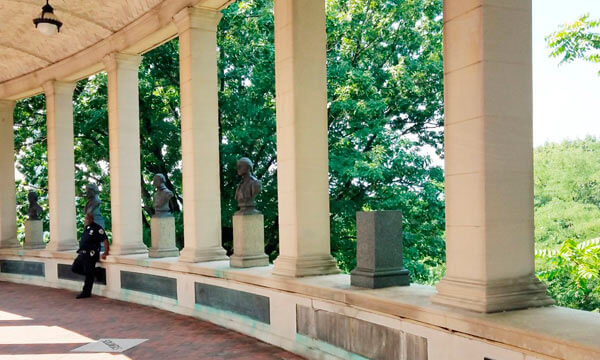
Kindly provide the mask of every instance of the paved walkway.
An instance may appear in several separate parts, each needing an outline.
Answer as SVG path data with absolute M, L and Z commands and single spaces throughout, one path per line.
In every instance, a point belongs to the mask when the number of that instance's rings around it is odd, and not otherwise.
M 29 360 L 52 359 L 94 359 L 227 359 L 302 359 L 295 355 L 247 336 L 220 327 L 210 323 L 145 306 L 99 297 L 77 300 L 74 293 L 64 290 L 0 282 L 0 359 L 25 359 Z M 149 339 L 147 341 L 121 354 L 99 353 L 70 353 L 71 350 L 101 338 Z

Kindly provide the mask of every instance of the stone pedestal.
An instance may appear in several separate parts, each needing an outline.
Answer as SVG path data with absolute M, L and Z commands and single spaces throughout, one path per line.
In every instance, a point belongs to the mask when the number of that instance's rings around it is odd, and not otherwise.
M 357 212 L 357 268 L 351 272 L 351 285 L 369 288 L 380 288 L 384 287 L 410 285 L 409 271 L 404 268 L 402 255 L 403 251 L 402 232 L 402 215 L 400 211 L 374 211 L 370 212 Z
M 246 215 L 233 215 L 233 235 L 234 253 L 230 258 L 230 263 L 231 267 L 245 267 L 266 266 L 270 263 L 268 257 L 264 252 L 264 218 L 262 214 L 250 214 Z
M 162 217 L 151 217 L 151 247 L 148 254 L 150 258 L 173 257 L 179 256 L 179 251 L 175 244 L 175 222 L 173 216 L 166 216 Z
M 43 241 L 43 225 L 41 220 L 27 220 L 25 223 L 25 241 L 23 247 L 25 249 L 42 249 L 46 247 L 45 243 Z

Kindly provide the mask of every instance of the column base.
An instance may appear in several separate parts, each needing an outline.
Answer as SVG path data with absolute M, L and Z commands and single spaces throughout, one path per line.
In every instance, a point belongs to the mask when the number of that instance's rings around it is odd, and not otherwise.
M 15 238 L 5 239 L 0 240 L 0 249 L 9 249 L 18 248 L 21 246 L 20 245 L 16 237 Z
M 56 242 L 51 240 L 46 246 L 46 250 L 53 252 L 57 252 L 72 251 L 77 250 L 79 247 L 79 243 L 74 239 L 70 239 L 66 241 L 62 241 L 58 244 L 56 244 Z
M 554 300 L 546 295 L 546 286 L 533 275 L 514 279 L 490 281 L 486 282 L 449 278 L 442 279 L 436 286 L 438 293 L 430 298 L 433 303 L 466 309 L 473 311 L 487 313 L 536 307 L 546 306 L 554 304 Z
M 166 249 L 158 249 L 150 248 L 148 252 L 148 256 L 151 258 L 155 258 L 174 257 L 178 257 L 179 255 L 179 250 L 178 248 Z
M 46 248 L 45 244 L 41 243 L 43 244 L 27 244 L 23 246 L 23 249 L 26 250 L 33 250 L 37 249 L 37 250 L 41 249 L 45 249 Z
M 265 266 L 269 266 L 269 257 L 263 253 L 264 254 L 252 255 L 236 256 L 235 254 L 230 257 L 230 266 L 236 268 L 243 268 Z
M 403 268 L 376 270 L 357 268 L 351 272 L 351 285 L 366 288 L 381 288 L 393 286 L 405 286 L 410 285 L 410 278 L 409 271 Z
M 336 274 L 340 272 L 338 268 L 335 259 L 329 254 L 324 255 L 308 256 L 298 258 L 294 257 L 280 256 L 274 261 L 274 265 L 273 274 L 282 276 L 293 277 L 315 276 L 322 275 Z
M 123 255 L 146 254 L 148 253 L 148 248 L 143 244 L 138 244 L 140 245 L 128 246 L 124 247 L 116 245 L 112 246 L 110 246 L 109 251 L 110 255 L 114 255 L 116 256 Z
M 180 262 L 192 263 L 213 261 L 228 260 L 228 257 L 225 249 L 221 246 L 215 246 L 217 247 L 197 249 L 193 248 L 188 248 L 184 247 L 180 254 L 179 259 Z

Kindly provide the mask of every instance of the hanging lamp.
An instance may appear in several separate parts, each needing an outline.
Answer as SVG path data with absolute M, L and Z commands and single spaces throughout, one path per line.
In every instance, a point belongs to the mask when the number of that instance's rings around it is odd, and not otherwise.
M 59 32 L 61 27 L 63 23 L 58 19 L 54 13 L 53 7 L 49 4 L 48 0 L 46 0 L 46 4 L 42 7 L 42 11 L 39 17 L 32 20 L 36 28 L 42 33 L 46 35 L 53 35 Z

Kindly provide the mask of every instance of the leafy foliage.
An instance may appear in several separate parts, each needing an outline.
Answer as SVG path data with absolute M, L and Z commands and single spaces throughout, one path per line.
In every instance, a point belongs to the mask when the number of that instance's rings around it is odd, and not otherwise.
M 600 183 L 600 142 L 592 138 L 576 141 L 567 141 L 560 144 L 549 144 L 535 149 L 534 158 L 535 215 L 536 226 L 535 231 L 536 244 L 539 248 L 552 247 L 560 244 L 569 238 L 580 241 L 590 239 L 600 235 L 600 194 L 598 190 Z
M 254 174 L 262 182 L 263 190 L 257 200 L 258 208 L 264 213 L 266 250 L 272 260 L 277 256 L 278 246 L 278 213 L 276 173 L 276 142 L 274 60 L 274 25 L 272 1 L 268 0 L 235 1 L 224 12 L 217 35 L 219 50 L 219 104 L 221 172 L 222 224 L 225 229 L 223 238 L 225 248 L 232 249 L 231 227 L 233 214 L 237 209 L 235 198 L 235 188 L 239 181 L 236 170 L 236 161 L 242 157 L 249 157 L 254 163 Z
M 536 258 L 549 262 L 551 266 L 546 270 L 539 272 L 538 276 L 548 284 L 550 293 L 559 305 L 590 311 L 600 312 L 600 237 L 579 243 L 571 239 L 564 241 L 558 250 L 536 250 Z
M 590 19 L 589 14 L 582 16 L 573 23 L 563 25 L 555 32 L 547 36 L 546 40 L 548 45 L 552 50 L 550 57 L 562 57 L 561 63 L 568 63 L 577 59 L 581 59 L 595 63 L 600 63 L 600 32 L 596 29 L 600 27 L 600 20 L 596 20 Z
M 34 190 L 40 195 L 39 204 L 47 208 L 47 165 L 46 136 L 45 101 L 43 96 L 39 95 L 18 102 L 14 111 L 15 126 L 14 133 L 16 164 L 16 169 L 21 176 L 16 177 L 17 197 L 17 226 L 23 230 L 28 207 L 27 202 L 27 193 Z M 49 232 L 49 219 L 47 215 L 43 219 L 43 229 Z M 24 231 L 20 231 L 19 240 L 24 241 Z
M 559 305 L 588 310 L 598 310 L 600 306 L 600 282 L 598 278 L 600 269 L 600 240 L 596 237 L 600 236 L 600 196 L 598 192 L 600 177 L 600 142 L 592 137 L 584 140 L 566 141 L 560 144 L 547 144 L 536 149 L 534 154 L 535 192 L 535 205 L 536 267 L 539 277 L 548 285 L 550 294 Z
M 430 145 L 441 155 L 443 98 L 442 31 L 442 2 L 437 0 L 409 1 L 339 0 L 328 2 L 327 10 L 328 50 L 328 83 L 329 105 L 328 118 L 330 161 L 330 185 L 332 240 L 332 250 L 342 270 L 349 271 L 355 267 L 355 211 L 397 209 L 403 211 L 406 261 L 414 279 L 421 282 L 433 282 L 441 276 L 445 257 L 443 235 L 444 224 L 443 187 L 443 171 L 438 167 L 432 166 L 430 158 L 422 155 L 423 146 Z

